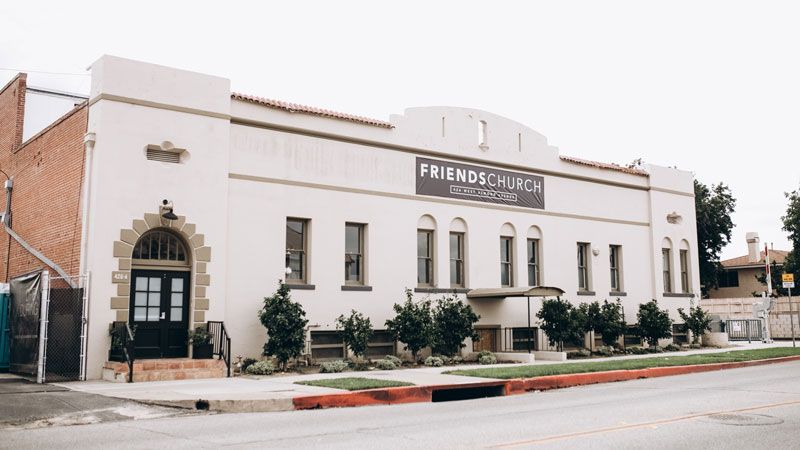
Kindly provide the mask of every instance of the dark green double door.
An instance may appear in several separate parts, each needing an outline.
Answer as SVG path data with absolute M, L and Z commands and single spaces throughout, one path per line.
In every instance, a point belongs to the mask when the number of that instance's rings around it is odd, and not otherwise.
M 189 271 L 132 270 L 129 318 L 131 325 L 135 326 L 136 359 L 157 358 L 172 358 L 188 356 L 187 336 L 189 319 Z

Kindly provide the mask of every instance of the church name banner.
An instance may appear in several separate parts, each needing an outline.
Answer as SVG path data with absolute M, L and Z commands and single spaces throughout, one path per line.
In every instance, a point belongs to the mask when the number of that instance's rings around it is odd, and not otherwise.
M 417 157 L 416 162 L 416 194 L 469 200 L 539 209 L 544 209 L 544 178 L 540 176 L 451 162 Z

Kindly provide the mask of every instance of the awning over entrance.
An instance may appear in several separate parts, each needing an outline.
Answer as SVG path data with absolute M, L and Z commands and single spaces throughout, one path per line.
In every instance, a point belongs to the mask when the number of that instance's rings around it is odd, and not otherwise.
M 545 286 L 536 286 L 532 287 L 517 287 L 495 288 L 482 288 L 470 290 L 467 294 L 467 298 L 495 298 L 518 297 L 558 297 L 563 295 L 565 291 L 557 287 Z

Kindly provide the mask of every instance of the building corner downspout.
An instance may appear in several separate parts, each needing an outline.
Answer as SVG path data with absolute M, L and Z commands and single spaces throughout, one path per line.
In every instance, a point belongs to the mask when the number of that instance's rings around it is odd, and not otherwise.
M 82 276 L 87 270 L 87 264 L 89 221 L 90 205 L 90 192 L 92 171 L 93 153 L 97 135 L 93 132 L 87 132 L 84 137 L 84 145 L 85 155 L 83 181 L 80 201 L 82 210 L 81 223 L 81 242 L 79 272 Z

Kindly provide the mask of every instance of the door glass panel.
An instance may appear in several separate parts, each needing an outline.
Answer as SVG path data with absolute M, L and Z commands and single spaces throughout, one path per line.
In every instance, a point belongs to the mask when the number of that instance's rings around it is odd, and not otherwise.
M 147 304 L 147 294 L 142 292 L 136 292 L 135 295 L 135 306 L 146 306 Z
M 147 278 L 145 277 L 136 277 L 136 281 L 135 286 L 137 291 L 146 291 L 147 289 Z
M 181 293 L 173 293 L 171 296 L 171 306 L 174 307 L 182 307 L 183 303 L 183 294 Z
M 160 291 L 161 287 L 161 279 L 157 277 L 151 277 L 150 280 L 149 291 L 153 292 Z
M 141 307 L 136 307 L 134 310 L 134 321 L 145 321 L 146 319 L 146 314 L 147 308 Z
M 159 317 L 160 313 L 159 308 L 148 308 L 147 319 L 147 321 L 159 321 Z
M 171 282 L 172 288 L 172 292 L 183 292 L 183 286 L 184 282 L 183 278 L 173 278 Z
M 160 305 L 160 293 L 149 293 L 148 296 L 148 302 L 150 307 L 159 307 Z
M 182 308 L 174 308 L 174 307 L 170 309 L 170 321 L 173 322 L 180 322 L 182 319 Z

